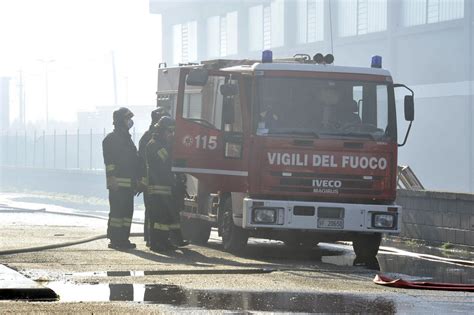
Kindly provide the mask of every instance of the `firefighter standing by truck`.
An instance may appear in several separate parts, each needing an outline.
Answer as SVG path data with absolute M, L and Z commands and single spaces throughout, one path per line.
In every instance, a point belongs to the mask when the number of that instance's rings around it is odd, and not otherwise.
M 171 152 L 171 144 L 174 136 L 175 122 L 171 117 L 163 116 L 156 125 L 156 130 L 152 138 L 146 147 L 146 159 L 148 171 L 148 185 L 147 189 L 149 198 L 148 200 L 150 209 L 149 217 L 150 221 L 149 228 L 149 233 L 150 249 L 154 251 L 165 251 L 177 249 L 170 241 L 170 232 L 180 230 L 180 226 L 178 216 L 176 215 L 175 202 L 173 198 L 172 191 L 175 184 L 175 177 L 171 169 L 172 165 Z
M 170 115 L 164 107 L 158 107 L 151 112 L 151 124 L 149 128 L 143 135 L 140 139 L 139 144 L 139 149 L 138 151 L 140 159 L 141 168 L 141 176 L 145 179 L 143 182 L 144 185 L 148 185 L 147 179 L 146 151 L 146 146 L 152 138 L 154 128 L 155 124 L 157 124 L 161 117 Z M 150 207 L 148 203 L 148 193 L 145 188 L 143 195 L 145 208 L 144 223 L 144 239 L 148 247 L 150 245 L 149 241 L 149 237 L 148 233 L 150 228 L 149 225 L 149 217 Z
M 133 125 L 133 113 L 127 108 L 122 107 L 113 112 L 113 118 L 114 130 L 106 136 L 102 143 L 104 161 L 106 169 L 106 173 L 107 187 L 109 191 L 109 196 L 110 210 L 107 231 L 107 236 L 110 241 L 109 248 L 120 249 L 131 249 L 137 246 L 129 241 L 130 231 L 133 214 L 133 199 L 135 194 L 143 189 L 142 182 L 138 181 L 139 171 L 139 160 L 136 147 L 131 138 L 129 130 Z

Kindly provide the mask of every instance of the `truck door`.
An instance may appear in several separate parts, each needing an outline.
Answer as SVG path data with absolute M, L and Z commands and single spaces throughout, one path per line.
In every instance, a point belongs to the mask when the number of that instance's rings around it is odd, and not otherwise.
M 198 179 L 200 185 L 204 184 L 207 191 L 246 191 L 246 187 L 248 172 L 247 159 L 248 151 L 243 131 L 246 123 L 242 116 L 245 101 L 245 97 L 241 97 L 243 90 L 240 74 L 218 71 L 206 71 L 206 81 L 202 86 L 189 84 L 187 78 L 192 70 L 182 69 L 180 80 L 176 117 L 176 129 L 173 150 L 173 171 L 189 174 Z

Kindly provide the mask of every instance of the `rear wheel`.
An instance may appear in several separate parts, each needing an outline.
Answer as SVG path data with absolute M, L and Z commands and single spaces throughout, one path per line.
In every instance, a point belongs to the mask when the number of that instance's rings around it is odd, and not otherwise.
M 382 233 L 375 233 L 373 234 L 363 234 L 357 235 L 353 242 L 353 248 L 355 253 L 358 258 L 372 258 L 376 256 L 378 252 L 380 245 L 382 237 Z
M 221 213 L 223 217 L 220 221 L 221 227 L 222 242 L 224 250 L 235 253 L 242 251 L 246 247 L 248 239 L 248 232 L 234 224 L 232 214 L 232 208 L 231 199 L 227 198 L 224 203 L 223 208 Z
M 184 238 L 192 242 L 193 244 L 204 245 L 208 242 L 210 236 L 211 230 L 211 226 L 207 221 L 192 218 L 188 218 L 182 217 L 181 222 L 182 233 Z

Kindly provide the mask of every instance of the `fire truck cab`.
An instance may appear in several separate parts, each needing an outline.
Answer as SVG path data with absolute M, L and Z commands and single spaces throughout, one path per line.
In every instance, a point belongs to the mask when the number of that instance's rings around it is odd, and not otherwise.
M 376 257 L 383 233 L 399 233 L 402 208 L 396 204 L 397 148 L 406 142 L 409 128 L 402 144 L 398 144 L 396 110 L 394 88 L 403 87 L 409 91 L 405 97 L 405 119 L 412 122 L 414 118 L 413 91 L 401 84 L 394 84 L 389 72 L 381 68 L 381 57 L 375 56 L 371 68 L 333 66 L 331 57 L 301 55 L 274 61 L 267 50 L 262 60 L 217 60 L 175 67 L 160 67 L 158 79 L 158 105 L 168 107 L 177 121 L 173 150 L 173 172 L 186 174 L 188 197 L 185 201 L 185 209 L 181 213 L 183 233 L 194 243 L 207 243 L 212 226 L 217 228 L 225 250 L 238 251 L 245 247 L 249 237 L 265 238 L 279 240 L 292 247 L 312 247 L 323 241 L 352 241 L 356 256 Z

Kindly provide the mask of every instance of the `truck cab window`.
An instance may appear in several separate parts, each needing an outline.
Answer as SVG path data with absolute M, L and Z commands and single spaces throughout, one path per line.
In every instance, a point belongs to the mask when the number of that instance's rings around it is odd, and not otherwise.
M 230 80 L 224 76 L 214 76 L 210 75 L 208 80 L 205 86 L 200 87 L 196 86 L 186 86 L 183 108 L 183 118 L 185 118 L 210 128 L 228 131 L 242 131 L 242 123 L 239 94 L 238 94 L 231 97 L 231 102 L 234 109 L 234 121 L 230 124 L 224 124 L 223 117 L 224 96 L 220 93 L 220 87 L 224 84 L 236 84 L 238 89 L 238 80 Z M 227 100 L 225 104 L 229 104 L 229 100 Z
M 389 123 L 389 108 L 394 105 L 394 100 L 389 98 L 388 88 L 387 84 L 380 84 L 373 82 L 363 82 L 339 80 L 323 80 L 314 78 L 270 77 L 263 78 L 257 83 L 257 105 L 258 109 L 255 114 L 258 122 L 256 134 L 295 134 L 319 137 L 323 136 L 366 137 L 380 139 L 387 136 L 396 136 L 385 134 Z

